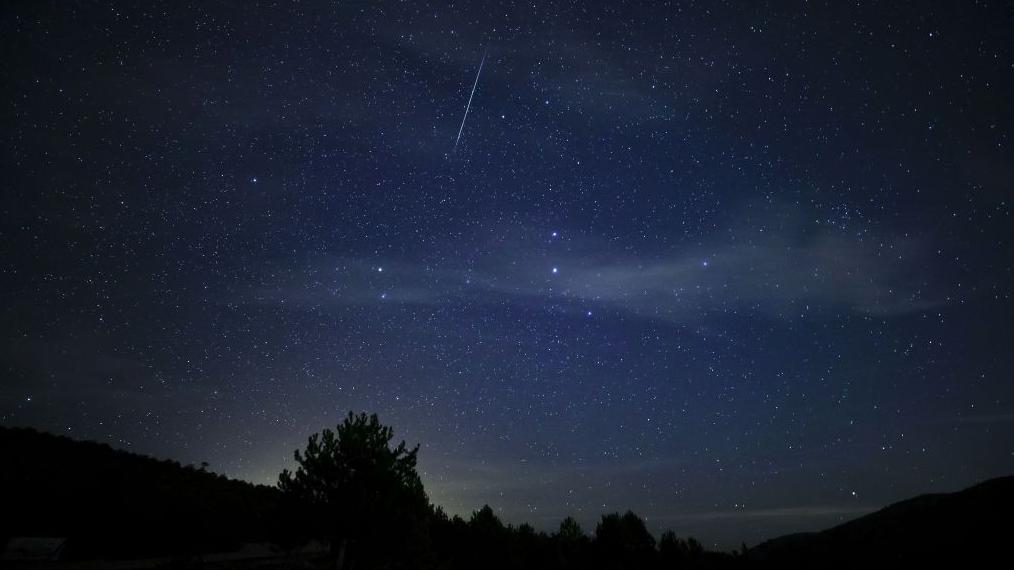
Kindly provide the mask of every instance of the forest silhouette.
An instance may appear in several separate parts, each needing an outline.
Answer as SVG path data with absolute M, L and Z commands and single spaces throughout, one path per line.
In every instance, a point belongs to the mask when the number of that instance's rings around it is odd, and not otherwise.
M 309 436 L 305 447 L 294 452 L 295 469 L 281 472 L 277 487 L 255 485 L 214 474 L 204 466 L 185 466 L 27 429 L 0 428 L 0 447 L 6 462 L 0 473 L 4 516 L 0 518 L 0 538 L 43 536 L 68 539 L 54 568 L 99 560 L 157 559 L 165 567 L 244 568 L 244 561 L 217 562 L 207 554 L 235 550 L 248 543 L 270 543 L 276 550 L 256 562 L 256 568 L 426 569 L 619 569 L 867 567 L 920 563 L 966 565 L 1004 554 L 1005 539 L 1013 535 L 1014 477 L 995 479 L 958 493 L 917 497 L 823 532 L 792 535 L 728 553 L 707 551 L 697 540 L 666 531 L 657 539 L 634 512 L 606 513 L 588 533 L 571 517 L 564 518 L 554 532 L 538 532 L 529 524 L 505 524 L 487 504 L 467 517 L 451 516 L 430 503 L 415 467 L 419 448 L 394 443 L 394 433 L 374 415 L 350 413 L 338 427 Z

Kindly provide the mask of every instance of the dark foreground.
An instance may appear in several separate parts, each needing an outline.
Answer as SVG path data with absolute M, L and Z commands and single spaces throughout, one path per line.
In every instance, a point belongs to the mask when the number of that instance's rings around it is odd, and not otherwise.
M 93 443 L 81 442 L 27 430 L 0 428 L 0 448 L 8 464 L 0 472 L 2 568 L 104 569 L 171 568 L 240 569 L 335 568 L 335 562 L 325 543 L 312 537 L 305 512 L 291 505 L 277 489 L 228 479 L 202 469 L 135 455 Z M 1007 557 L 1006 544 L 1014 534 L 1014 476 L 990 480 L 960 492 L 918 496 L 825 531 L 780 537 L 734 553 L 706 552 L 696 540 L 667 533 L 657 540 L 634 513 L 605 515 L 592 533 L 586 533 L 570 518 L 554 533 L 536 532 L 530 525 L 504 525 L 487 506 L 466 520 L 433 509 L 413 536 L 376 537 L 370 548 L 410 549 L 397 568 L 468 569 L 478 568 L 505 569 L 842 568 L 948 566 L 990 566 Z M 345 567 L 371 568 L 362 562 Z

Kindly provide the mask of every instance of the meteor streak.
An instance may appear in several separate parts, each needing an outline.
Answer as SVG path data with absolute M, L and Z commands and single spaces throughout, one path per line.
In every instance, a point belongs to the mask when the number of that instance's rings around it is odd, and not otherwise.
M 460 140 L 470 107 L 478 82 L 486 56 L 486 53 L 484 52 L 471 92 L 461 124 L 458 132 L 453 151 L 455 153 Z

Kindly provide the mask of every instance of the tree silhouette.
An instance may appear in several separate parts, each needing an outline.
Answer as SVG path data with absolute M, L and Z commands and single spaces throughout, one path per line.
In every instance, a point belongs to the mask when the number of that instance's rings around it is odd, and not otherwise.
M 686 565 L 699 559 L 704 551 L 702 546 L 697 540 L 692 537 L 685 540 L 680 538 L 671 530 L 667 530 L 662 534 L 658 547 L 660 561 L 663 568 L 673 568 Z
M 470 527 L 476 535 L 483 537 L 497 538 L 505 532 L 506 528 L 489 505 L 485 505 L 479 510 L 474 512 L 469 522 Z
M 572 517 L 568 516 L 561 521 L 558 531 L 554 536 L 556 550 L 557 566 L 561 568 L 587 568 L 592 567 L 587 555 L 590 541 L 577 521 Z
M 608 568 L 645 568 L 651 565 L 655 557 L 655 540 L 639 517 L 629 510 L 622 516 L 617 513 L 603 515 L 601 522 L 597 525 L 595 535 L 595 545 L 602 562 Z
M 561 522 L 556 536 L 561 540 L 568 542 L 578 542 L 583 540 L 586 538 L 582 529 L 577 521 L 572 517 L 568 516 L 561 521 Z
M 359 567 L 402 566 L 417 558 L 425 547 L 425 522 L 429 513 L 429 503 L 416 469 L 418 446 L 410 450 L 403 441 L 392 448 L 393 430 L 381 424 L 376 415 L 350 413 L 334 432 L 328 429 L 310 436 L 304 451 L 295 450 L 296 471 L 282 470 L 278 485 L 283 492 L 305 506 L 320 537 L 329 540 L 338 568 L 348 565 Z

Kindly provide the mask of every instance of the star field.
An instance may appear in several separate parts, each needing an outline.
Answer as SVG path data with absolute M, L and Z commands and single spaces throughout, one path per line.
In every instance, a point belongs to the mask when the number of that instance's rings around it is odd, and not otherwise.
M 309 434 L 337 423 L 350 409 L 375 412 L 409 443 L 420 442 L 420 471 L 432 502 L 464 515 L 488 502 L 506 521 L 553 529 L 568 514 L 588 526 L 606 511 L 633 509 L 654 531 L 667 526 L 723 549 L 794 531 L 819 529 L 914 494 L 950 490 L 1014 471 L 1014 383 L 1011 216 L 1013 67 L 1009 6 L 999 2 L 903 5 L 894 3 L 622 3 L 222 2 L 14 2 L 0 10 L 0 180 L 0 335 L 0 420 L 196 464 L 236 477 L 271 485 Z M 457 146 L 455 140 L 484 53 L 485 58 Z

